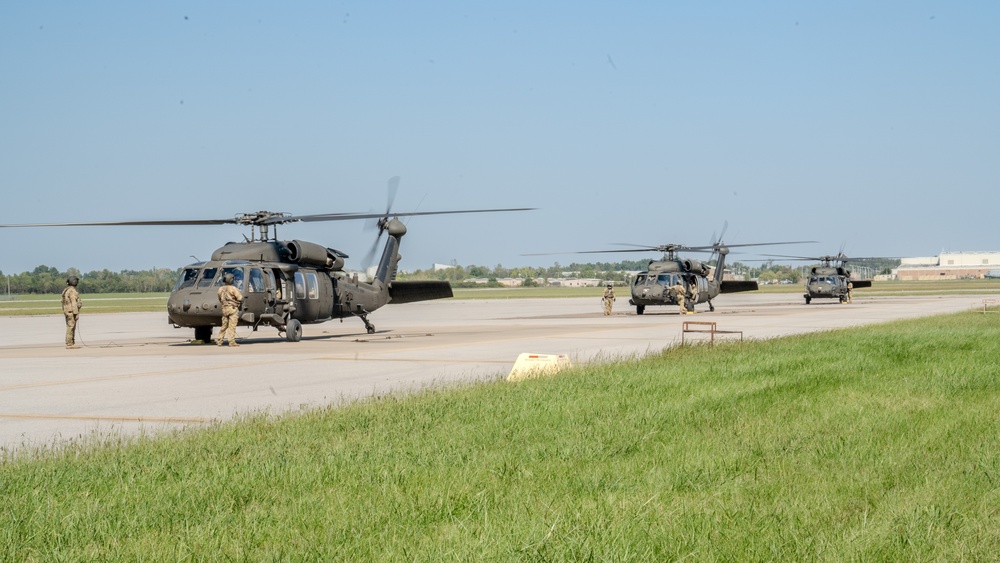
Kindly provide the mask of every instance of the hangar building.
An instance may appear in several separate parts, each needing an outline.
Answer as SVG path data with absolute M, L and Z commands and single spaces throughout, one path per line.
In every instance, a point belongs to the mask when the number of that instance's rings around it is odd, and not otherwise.
M 987 252 L 974 252 L 943 252 L 937 257 L 903 258 L 896 272 L 897 279 L 902 280 L 968 279 L 984 279 L 987 274 L 1000 268 L 1000 252 L 991 251 Z

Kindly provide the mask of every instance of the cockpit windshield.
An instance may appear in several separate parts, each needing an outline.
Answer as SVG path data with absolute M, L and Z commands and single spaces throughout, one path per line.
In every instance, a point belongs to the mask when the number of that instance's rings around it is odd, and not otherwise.
M 674 285 L 674 280 L 672 274 L 660 273 L 657 278 L 657 283 L 664 286 L 669 286 Z
M 185 268 L 181 273 L 181 274 L 172 290 L 174 292 L 180 289 L 186 289 L 184 288 L 194 287 L 199 270 L 196 268 Z
M 227 274 L 232 274 L 234 279 L 233 284 L 238 290 L 243 291 L 244 287 L 244 272 L 243 268 L 231 267 L 222 268 L 222 275 L 218 276 L 214 285 L 219 286 L 223 285 L 225 276 Z
M 213 279 L 215 278 L 218 268 L 211 267 L 213 268 L 205 268 L 202 272 L 201 278 L 198 283 L 198 288 L 206 288 L 211 287 Z

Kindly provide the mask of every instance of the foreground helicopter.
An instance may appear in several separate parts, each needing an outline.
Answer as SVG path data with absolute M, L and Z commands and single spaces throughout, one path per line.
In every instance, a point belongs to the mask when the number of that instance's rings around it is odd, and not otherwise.
M 2 225 L 0 227 L 202 225 L 240 224 L 251 227 L 251 236 L 242 242 L 231 242 L 215 250 L 210 261 L 185 265 L 167 301 L 168 320 L 176 327 L 193 328 L 195 341 L 210 342 L 214 326 L 221 326 L 221 305 L 216 293 L 227 275 L 232 274 L 234 285 L 245 295 L 239 313 L 239 325 L 252 327 L 255 332 L 262 324 L 274 327 L 289 341 L 296 342 L 302 338 L 302 325 L 347 317 L 359 317 L 370 335 L 376 328 L 367 318 L 370 313 L 389 303 L 405 303 L 452 297 L 452 289 L 447 281 L 396 281 L 400 242 L 408 229 L 398 218 L 404 216 L 519 211 L 534 208 L 489 209 L 390 213 L 391 202 L 384 213 L 340 213 L 301 215 L 264 211 L 243 214 L 227 219 Z M 377 219 L 378 237 L 370 253 L 372 258 L 382 234 L 389 234 L 372 281 L 364 281 L 344 270 L 346 253 L 310 242 L 277 240 L 276 229 L 273 234 L 270 227 L 285 223 Z
M 807 305 L 815 298 L 829 298 L 838 299 L 840 303 L 850 302 L 852 289 L 872 287 L 872 280 L 866 280 L 852 279 L 852 272 L 846 268 L 848 257 L 841 251 L 835 256 L 804 257 L 800 256 L 766 255 L 767 256 L 786 258 L 796 260 L 818 261 L 821 265 L 812 267 L 806 283 L 806 292 L 803 296 Z
M 627 245 L 637 247 L 633 249 L 582 251 L 574 254 L 637 252 L 663 252 L 661 260 L 650 260 L 646 271 L 639 272 L 632 284 L 629 303 L 634 306 L 638 315 L 644 314 L 646 306 L 669 305 L 678 305 L 678 298 L 670 288 L 679 285 L 685 288 L 688 310 L 693 312 L 696 304 L 707 303 L 711 312 L 715 310 L 712 300 L 721 293 L 731 293 L 758 290 L 757 281 L 723 280 L 725 259 L 732 247 L 743 247 L 803 243 L 812 241 L 737 244 L 725 245 L 721 238 L 711 245 L 699 246 L 687 246 L 676 244 L 653 246 Z M 682 258 L 677 255 L 678 251 L 709 252 L 717 256 L 713 265 L 711 256 L 707 262 Z

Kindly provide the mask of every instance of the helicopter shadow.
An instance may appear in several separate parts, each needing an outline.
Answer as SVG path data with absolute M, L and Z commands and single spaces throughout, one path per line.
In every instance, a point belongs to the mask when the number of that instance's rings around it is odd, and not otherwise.
M 420 336 L 430 336 L 423 333 L 410 335 L 398 333 L 391 330 L 378 330 L 374 333 L 370 334 L 366 332 L 342 333 L 325 333 L 306 336 L 301 336 L 300 342 L 321 342 L 325 341 L 340 342 L 346 341 L 353 342 L 375 342 Z M 238 338 L 239 347 L 248 346 L 255 346 L 269 344 L 288 344 L 286 338 L 280 336 L 268 337 Z M 228 347 L 228 344 L 217 345 L 215 340 L 209 341 L 199 341 L 189 340 L 172 344 L 169 346 L 180 347 Z

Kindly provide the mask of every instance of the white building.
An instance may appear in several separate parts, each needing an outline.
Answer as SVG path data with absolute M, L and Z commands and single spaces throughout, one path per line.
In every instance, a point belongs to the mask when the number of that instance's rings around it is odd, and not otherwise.
M 943 252 L 937 257 L 903 258 L 896 272 L 897 279 L 902 280 L 964 279 L 983 279 L 989 271 L 1000 268 L 1000 252 L 992 251 L 964 251 L 962 252 Z

